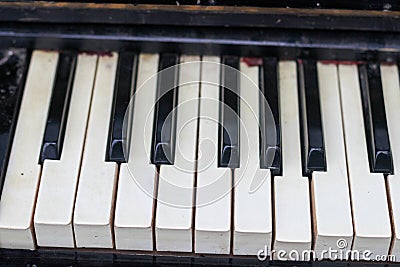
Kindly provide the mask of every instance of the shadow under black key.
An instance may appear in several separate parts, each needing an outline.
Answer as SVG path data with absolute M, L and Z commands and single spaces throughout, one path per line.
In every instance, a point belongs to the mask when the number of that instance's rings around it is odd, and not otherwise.
M 179 62 L 179 57 L 175 54 L 162 54 L 159 63 L 157 86 L 157 100 L 154 111 L 153 139 L 151 153 L 151 160 L 152 164 L 160 165 L 165 164 L 170 165 L 174 163 L 175 139 L 175 133 L 176 121 L 175 110 L 178 94 L 178 78 L 179 74 L 178 72 L 179 68 L 177 65 Z
M 324 142 L 319 93 L 318 77 L 316 61 L 312 60 L 304 60 L 298 63 L 298 72 L 300 108 L 300 114 L 301 118 L 300 122 L 302 137 L 303 171 L 306 176 L 314 171 L 326 171 L 326 163 Z
M 393 173 L 393 165 L 386 117 L 381 80 L 380 67 L 378 63 L 369 62 L 365 64 L 359 65 L 359 76 L 362 99 L 365 130 L 367 145 L 367 149 L 369 154 L 370 168 L 372 172 L 383 173 Z
M 124 152 L 124 147 L 129 149 L 129 140 L 124 140 L 123 131 L 124 118 L 126 113 L 132 96 L 136 86 L 137 64 L 137 57 L 136 53 L 130 52 L 123 52 L 119 54 L 114 94 L 113 107 L 110 122 L 109 136 L 106 157 L 106 161 L 112 161 L 120 163 L 128 161 L 126 160 Z M 129 131 L 131 129 L 127 129 L 129 133 L 125 136 L 130 136 Z M 128 155 L 127 149 L 125 152 Z
M 240 90 L 239 61 L 239 57 L 222 57 L 221 74 L 220 99 L 220 114 L 219 137 L 219 167 L 240 168 L 239 155 L 239 104 L 240 106 L 239 97 Z
M 274 175 L 281 175 L 281 137 L 279 107 L 278 80 L 278 60 L 275 58 L 264 58 L 262 67 L 260 67 L 259 84 L 261 92 L 260 101 L 260 145 L 261 143 L 260 152 L 260 168 L 269 168 Z
M 42 163 L 46 159 L 51 159 L 55 160 L 60 159 L 63 144 L 71 94 L 75 72 L 76 61 L 77 59 L 76 54 L 68 53 L 61 53 L 59 56 L 55 79 L 54 80 L 53 90 L 47 120 L 42 146 L 39 162 Z

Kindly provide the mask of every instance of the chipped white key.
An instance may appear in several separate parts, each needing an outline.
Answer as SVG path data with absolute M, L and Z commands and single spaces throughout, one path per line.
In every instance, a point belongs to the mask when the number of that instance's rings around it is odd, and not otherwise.
M 97 56 L 81 55 L 78 58 L 71 98 L 65 135 L 63 149 L 60 160 L 44 160 L 41 182 L 39 189 L 34 219 L 36 238 L 39 246 L 63 247 L 74 247 L 74 238 L 72 221 L 73 211 L 82 153 L 86 130 L 94 81 L 97 63 Z
M 226 254 L 230 253 L 230 237 L 231 207 L 231 171 L 227 168 L 219 168 L 217 159 L 218 143 L 219 94 L 220 59 L 216 57 L 203 57 L 201 76 L 201 86 L 198 152 L 197 183 L 195 225 L 195 244 L 194 252 L 199 253 Z
M 307 178 L 302 176 L 299 115 L 298 96 L 297 82 L 296 63 L 292 61 L 283 61 L 279 63 L 279 94 L 281 118 L 282 157 L 282 177 L 274 176 L 275 210 L 275 231 L 274 250 L 284 250 L 286 255 L 282 254 L 279 258 L 284 259 L 291 259 L 289 253 L 293 250 L 297 251 L 301 256 L 304 250 L 309 250 L 311 247 L 312 234 L 311 236 L 311 225 L 309 189 L 309 182 Z M 309 260 L 307 259 L 299 258 L 294 260 Z M 273 257 L 278 257 L 278 254 L 274 254 Z
M 4 248 L 27 249 L 35 249 L 35 239 L 33 235 L 32 219 L 35 206 L 37 191 L 40 179 L 41 167 L 38 163 L 46 122 L 48 109 L 50 102 L 58 58 L 58 53 L 53 52 L 33 51 L 21 105 L 10 156 L 0 203 L 0 247 Z
M 326 258 L 330 256 L 326 253 L 322 250 L 335 249 L 341 249 L 344 251 L 351 249 L 351 244 L 353 236 L 353 232 L 347 170 L 340 101 L 337 66 L 333 64 L 325 64 L 317 63 L 319 90 L 326 156 L 327 168 L 327 172 L 312 172 L 312 178 L 311 185 L 313 203 L 314 223 L 313 227 L 314 233 L 314 250 L 318 258 Z M 346 241 L 337 241 L 341 239 Z
M 374 173 L 370 172 L 367 150 L 360 89 L 358 73 L 356 65 L 339 65 L 339 78 L 342 106 L 342 115 L 344 128 L 349 180 L 352 205 L 354 232 L 355 232 L 352 249 L 361 251 L 368 250 L 377 255 L 387 255 L 391 239 L 391 229 L 385 184 L 384 178 L 382 174 Z
M 152 135 L 154 112 L 154 106 L 156 102 L 156 92 L 158 64 L 159 55 L 153 54 L 141 54 L 139 58 L 137 78 L 137 87 L 133 101 L 133 118 L 128 162 L 121 164 L 119 177 L 114 226 L 116 248 L 128 250 L 153 250 L 152 231 L 154 186 L 156 170 L 155 166 L 150 163 L 150 150 L 152 139 Z
M 240 79 L 241 83 L 240 106 L 240 168 L 234 170 L 234 176 L 235 181 L 234 216 L 233 254 L 240 255 L 256 255 L 258 251 L 266 246 L 270 248 L 272 235 L 272 212 L 271 175 L 269 169 L 260 169 L 259 144 L 259 130 L 259 102 L 260 92 L 258 86 L 257 87 L 259 67 L 248 67 L 243 61 L 240 65 L 241 74 Z
M 390 143 L 394 166 L 394 174 L 387 177 L 388 190 L 389 198 L 391 202 L 391 207 L 393 227 L 393 240 L 392 249 L 390 253 L 391 254 L 396 256 L 397 261 L 400 261 L 400 177 L 399 173 L 400 169 L 400 139 L 397 137 L 400 136 L 400 114 L 399 110 L 400 104 L 400 91 L 398 67 L 396 65 L 390 66 L 385 66 L 381 65 L 381 73 L 382 87 L 386 112 L 389 136 L 390 138 Z
M 73 221 L 74 225 L 75 238 L 77 247 L 88 247 L 109 248 L 113 248 L 112 223 L 112 219 L 117 167 L 116 162 L 105 162 L 106 149 L 108 138 L 109 120 L 111 112 L 116 71 L 118 55 L 113 52 L 111 56 L 107 56 L 99 57 L 88 125 L 81 170 L 77 192 Z
M 194 202 L 194 184 L 196 161 L 197 131 L 200 82 L 200 68 L 201 66 L 200 57 L 196 56 L 181 56 L 180 72 L 179 91 L 178 97 L 176 130 L 175 153 L 174 165 L 161 165 L 160 168 L 157 201 L 156 222 L 156 243 L 158 251 L 173 251 L 192 252 L 192 210 Z

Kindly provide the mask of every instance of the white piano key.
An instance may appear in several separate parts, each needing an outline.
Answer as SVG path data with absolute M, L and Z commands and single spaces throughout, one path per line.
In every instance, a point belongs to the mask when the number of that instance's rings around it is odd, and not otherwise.
M 259 108 L 259 100 L 260 92 L 257 85 L 259 69 L 258 67 L 248 67 L 243 61 L 240 65 L 241 74 L 240 115 L 241 119 L 240 128 L 240 168 L 234 170 L 235 191 L 234 206 L 234 225 L 233 248 L 233 254 L 240 255 L 256 255 L 258 251 L 266 246 L 271 248 L 272 228 L 272 214 L 271 175 L 269 169 L 260 169 L 259 140 Z
M 109 248 L 113 248 L 112 224 L 112 220 L 115 186 L 116 182 L 117 166 L 116 162 L 105 162 L 106 149 L 108 138 L 109 121 L 112 105 L 114 86 L 118 55 L 114 53 L 110 56 L 99 57 L 88 125 L 80 175 L 77 193 L 73 220 L 76 244 L 77 247 L 86 247 Z
M 194 202 L 194 184 L 196 161 L 197 129 L 199 100 L 200 80 L 200 68 L 201 66 L 200 57 L 196 56 L 181 56 L 179 89 L 177 111 L 177 117 L 174 165 L 161 165 L 160 168 L 157 200 L 156 223 L 156 243 L 158 251 L 173 251 L 192 252 L 192 210 Z
M 231 201 L 231 191 L 232 181 L 230 168 L 218 168 L 217 152 L 218 150 L 218 129 L 219 107 L 219 97 L 220 59 L 216 57 L 204 57 L 202 63 L 200 109 L 198 151 L 197 183 L 195 221 L 195 244 L 194 252 L 199 253 L 226 254 L 230 253 L 230 245 Z
M 133 118 L 128 162 L 121 164 L 119 177 L 115 216 L 115 223 L 114 227 L 116 248 L 128 250 L 153 250 L 152 230 L 153 210 L 153 202 L 155 182 L 156 167 L 150 163 L 150 153 L 154 112 L 154 107 L 156 100 L 156 92 L 158 64 L 159 55 L 154 54 L 141 54 L 139 58 L 137 80 L 137 88 L 133 102 Z
M 283 61 L 279 63 L 279 89 L 280 99 L 282 150 L 282 177 L 274 176 L 275 231 L 274 250 L 285 250 L 287 255 L 281 258 L 287 258 L 290 251 L 295 250 L 301 255 L 304 250 L 311 249 L 312 234 L 311 233 L 311 225 L 309 189 L 309 182 L 307 178 L 302 176 L 299 115 L 296 63 L 291 61 Z
M 343 133 L 340 98 L 338 79 L 337 66 L 317 63 L 319 91 L 321 104 L 321 110 L 326 156 L 327 168 L 327 172 L 312 172 L 311 186 L 313 203 L 314 231 L 314 249 L 317 257 L 328 257 L 327 253 L 323 254 L 322 251 L 329 249 L 339 249 L 337 243 L 339 239 L 343 239 L 347 242 L 348 246 L 345 251 L 349 250 L 352 243 L 353 233 L 350 198 L 349 192 L 344 139 Z
M 58 58 L 58 53 L 52 52 L 34 51 L 31 60 L 16 128 L 10 156 L 0 203 L 0 247 L 4 248 L 27 249 L 35 249 L 35 239 L 33 235 L 32 218 L 36 200 L 37 191 L 40 179 L 41 167 L 38 163 L 46 123 L 48 108 L 50 101 Z
M 362 251 L 367 249 L 377 255 L 387 254 L 391 239 L 391 229 L 387 199 L 384 178 L 382 174 L 374 173 L 370 173 L 365 134 L 358 73 L 356 65 L 339 65 L 339 78 L 342 106 L 342 113 L 345 137 L 346 152 L 347 156 L 348 170 L 353 216 L 354 237 L 352 249 Z
M 78 58 L 67 122 L 63 148 L 60 160 L 45 160 L 43 164 L 43 170 L 38 195 L 34 219 L 35 230 L 37 242 L 39 246 L 63 247 L 74 247 L 74 238 L 72 220 L 73 211 L 82 153 L 86 130 L 94 81 L 97 63 L 97 56 L 81 55 Z
M 390 254 L 395 255 L 397 260 L 400 261 L 400 177 L 399 173 L 400 169 L 398 164 L 400 164 L 400 139 L 397 137 L 400 136 L 400 114 L 399 110 L 400 104 L 400 91 L 398 67 L 396 65 L 390 66 L 385 66 L 381 65 L 381 76 L 383 93 L 386 112 L 390 143 L 392 153 L 394 166 L 394 175 L 388 175 L 387 180 L 389 198 L 391 202 L 391 208 L 393 228 L 393 239 L 392 248 Z

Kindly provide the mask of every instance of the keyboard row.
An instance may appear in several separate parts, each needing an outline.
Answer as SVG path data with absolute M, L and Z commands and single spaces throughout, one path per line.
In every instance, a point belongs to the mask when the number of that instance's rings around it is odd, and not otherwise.
M 31 58 L 4 181 L 0 204 L 0 248 L 33 249 L 37 247 L 90 248 L 114 248 L 121 250 L 194 252 L 215 254 L 254 255 L 265 247 L 286 251 L 314 249 L 319 256 L 326 248 L 338 249 L 338 240 L 344 240 L 347 245 L 340 249 L 371 250 L 375 255 L 400 254 L 400 178 L 397 174 L 397 165 L 400 160 L 400 141 L 393 137 L 400 135 L 399 117 L 400 95 L 398 66 L 373 63 L 353 64 L 307 61 L 279 61 L 273 58 L 253 59 L 232 57 L 188 56 L 124 53 L 99 56 L 95 55 L 34 51 Z

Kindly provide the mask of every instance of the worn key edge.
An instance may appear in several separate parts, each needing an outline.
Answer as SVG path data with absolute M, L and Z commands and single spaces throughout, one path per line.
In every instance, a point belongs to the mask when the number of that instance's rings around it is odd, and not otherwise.
M 19 118 L 19 114 L 26 83 L 29 67 L 31 62 L 32 50 L 25 50 L 26 52 L 23 65 L 22 77 L 18 86 L 18 91 L 16 98 L 14 109 L 12 122 L 10 126 L 10 130 L 9 135 L 10 136 L 3 162 L 1 163 L 2 167 L 0 175 L 0 194 L 1 196 L 4 185 L 5 177 L 7 171 L 10 153 L 13 144 L 16 127 Z

